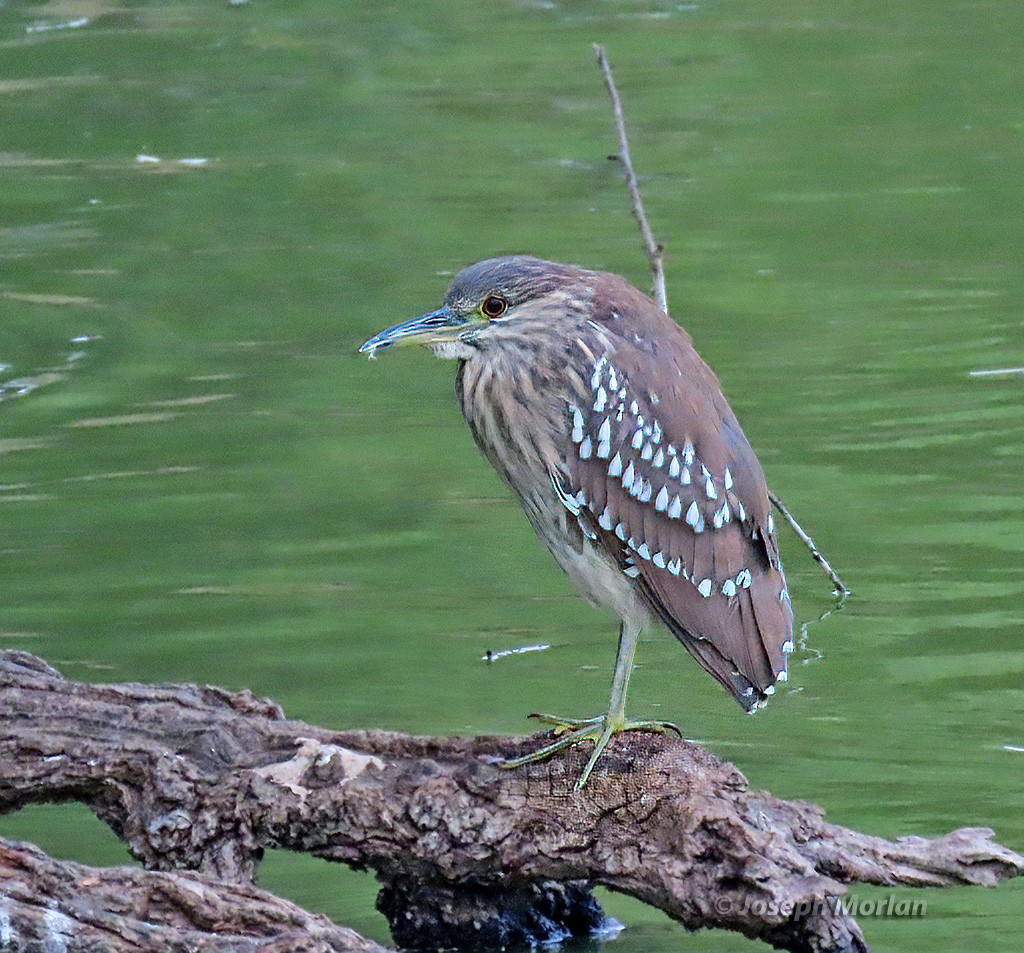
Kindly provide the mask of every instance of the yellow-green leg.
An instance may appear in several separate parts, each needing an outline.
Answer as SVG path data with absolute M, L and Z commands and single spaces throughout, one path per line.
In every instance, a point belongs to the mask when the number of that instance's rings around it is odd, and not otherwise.
M 649 721 L 629 721 L 625 715 L 625 701 L 640 627 L 621 623 L 618 648 L 608 711 L 605 715 L 584 719 L 568 719 L 546 714 L 534 714 L 529 716 L 553 727 L 556 740 L 533 753 L 503 762 L 502 767 L 509 769 L 544 760 L 559 751 L 578 742 L 588 740 L 595 742 L 594 750 L 575 786 L 576 791 L 583 788 L 599 758 L 614 735 L 626 731 L 644 730 L 661 733 L 672 731 L 680 735 L 679 729 L 669 722 Z

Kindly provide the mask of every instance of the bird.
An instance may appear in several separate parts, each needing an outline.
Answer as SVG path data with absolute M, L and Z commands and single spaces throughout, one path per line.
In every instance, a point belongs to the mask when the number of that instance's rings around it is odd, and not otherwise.
M 618 275 L 520 254 L 478 261 L 454 276 L 438 309 L 380 331 L 359 348 L 372 359 L 381 349 L 416 344 L 457 363 L 455 396 L 477 446 L 518 499 L 534 531 L 587 603 L 610 610 L 621 621 L 609 706 L 602 716 L 578 719 L 538 713 L 532 716 L 553 728 L 553 740 L 534 752 L 503 762 L 510 769 L 547 758 L 570 745 L 592 740 L 594 749 L 575 787 L 582 789 L 612 738 L 623 731 L 680 732 L 672 722 L 629 720 L 625 713 L 626 694 L 639 634 L 653 624 L 661 622 L 749 714 L 761 709 L 788 675 L 788 656 L 793 650 L 793 613 L 762 468 L 723 393 L 718 378 L 696 352 L 689 334 L 650 298 Z

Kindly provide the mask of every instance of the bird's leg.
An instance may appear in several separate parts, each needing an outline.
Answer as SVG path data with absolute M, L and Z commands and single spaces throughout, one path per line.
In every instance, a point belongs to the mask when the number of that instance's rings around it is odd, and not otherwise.
M 625 715 L 625 702 L 640 625 L 621 623 L 619 641 L 608 711 L 605 715 L 587 719 L 568 719 L 546 714 L 537 714 L 530 716 L 553 726 L 556 740 L 534 752 L 502 763 L 502 767 L 513 768 L 540 761 L 579 741 L 590 740 L 595 742 L 595 748 L 581 776 L 575 784 L 576 791 L 582 789 L 601 755 L 614 735 L 626 731 L 643 730 L 661 733 L 671 731 L 680 734 L 679 729 L 671 723 L 654 721 L 629 721 Z
M 636 647 L 640 632 L 640 626 L 621 622 L 619 641 L 608 712 L 600 721 L 601 732 L 595 740 L 595 748 L 575 786 L 576 790 L 582 789 L 603 752 L 614 735 L 625 731 L 644 730 L 660 733 L 672 731 L 681 736 L 679 728 L 670 722 L 650 721 L 632 721 L 626 718 L 625 711 L 626 696 Z

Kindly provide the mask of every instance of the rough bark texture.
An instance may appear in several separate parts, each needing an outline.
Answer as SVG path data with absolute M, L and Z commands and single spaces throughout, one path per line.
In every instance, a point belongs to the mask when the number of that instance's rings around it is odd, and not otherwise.
M 560 928 L 586 917 L 586 893 L 578 884 L 603 885 L 655 905 L 686 926 L 727 928 L 791 951 L 861 951 L 867 948 L 856 922 L 832 901 L 852 883 L 914 886 L 990 884 L 1024 873 L 1024 858 L 992 842 L 987 829 L 963 829 L 933 840 L 911 837 L 889 841 L 828 824 L 820 807 L 751 790 L 738 770 L 698 747 L 666 736 L 635 734 L 615 738 L 583 793 L 571 789 L 585 762 L 586 749 L 515 771 L 500 770 L 494 763 L 540 743 L 540 739 L 465 738 L 429 739 L 376 731 L 329 731 L 285 718 L 277 705 L 249 694 L 188 685 L 93 685 L 68 681 L 44 662 L 24 653 L 0 653 L 0 813 L 33 802 L 81 800 L 109 824 L 150 871 L 198 871 L 226 890 L 233 884 L 261 902 L 250 885 L 264 846 L 297 850 L 375 871 L 386 888 L 381 902 L 400 938 L 440 924 L 451 943 L 503 933 L 536 888 L 544 899 L 529 914 L 540 921 L 560 905 L 558 884 L 573 884 Z
M 228 883 L 202 874 L 153 872 L 126 867 L 99 869 L 49 858 L 35 846 L 0 840 L 0 951 L 37 950 L 43 953 L 158 953 L 350 953 L 387 953 L 384 947 L 250 885 Z

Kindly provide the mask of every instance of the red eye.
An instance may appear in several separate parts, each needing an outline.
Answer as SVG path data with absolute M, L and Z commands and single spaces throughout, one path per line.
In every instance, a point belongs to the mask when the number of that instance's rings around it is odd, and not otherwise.
M 503 298 L 499 296 L 490 296 L 483 301 L 482 307 L 482 311 L 485 316 L 492 319 L 500 317 L 507 311 L 508 305 L 507 301 Z

